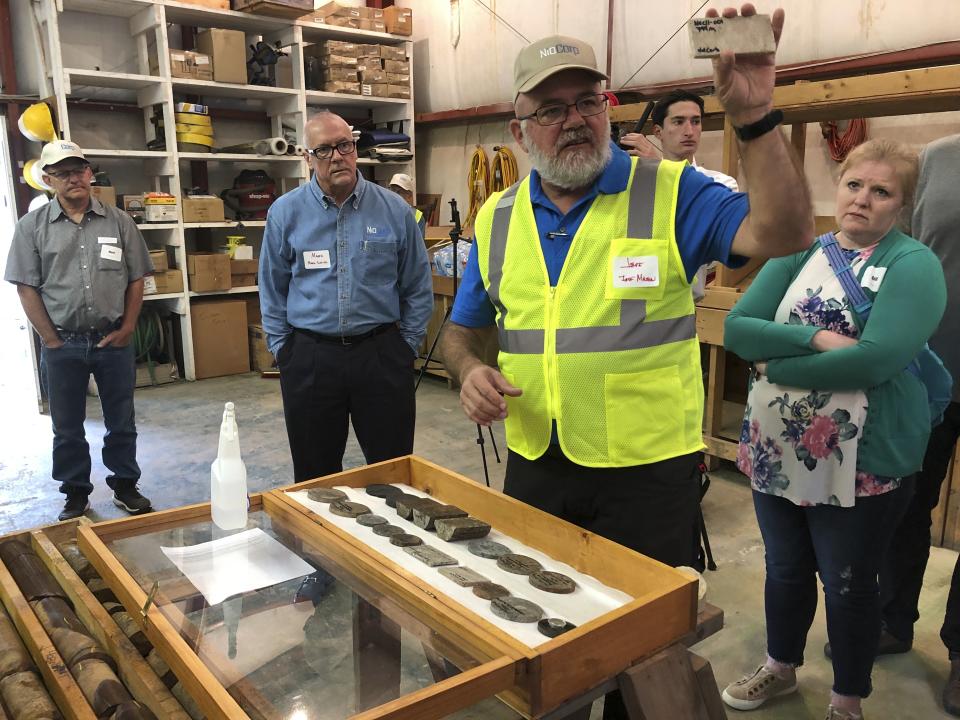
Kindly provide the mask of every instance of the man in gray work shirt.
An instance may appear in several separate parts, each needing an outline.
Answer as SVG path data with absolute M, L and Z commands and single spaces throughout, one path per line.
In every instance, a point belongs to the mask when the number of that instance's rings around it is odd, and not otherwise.
M 131 513 L 149 512 L 152 503 L 136 490 L 141 471 L 136 460 L 136 431 L 133 399 L 135 383 L 134 352 L 131 341 L 143 300 L 143 276 L 154 272 L 145 243 L 131 217 L 115 208 L 103 205 L 91 195 L 92 171 L 79 146 L 71 142 L 57 140 L 44 146 L 39 163 L 45 180 L 57 194 L 51 202 L 21 218 L 16 226 L 4 278 L 16 285 L 25 314 L 41 339 L 41 371 L 47 391 L 54 436 L 52 474 L 67 498 L 59 520 L 77 518 L 89 508 L 91 461 L 85 435 L 86 390 L 91 372 L 96 379 L 104 418 L 103 463 L 112 472 L 106 482 L 114 492 L 113 503 Z

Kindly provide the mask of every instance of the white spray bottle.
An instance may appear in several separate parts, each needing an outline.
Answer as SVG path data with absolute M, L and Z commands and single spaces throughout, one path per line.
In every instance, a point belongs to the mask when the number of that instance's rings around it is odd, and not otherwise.
M 226 402 L 220 432 L 218 454 L 211 466 L 211 495 L 212 519 L 216 526 L 223 530 L 233 530 L 245 528 L 247 521 L 248 501 L 247 494 L 246 471 L 240 452 L 238 430 L 233 402 Z

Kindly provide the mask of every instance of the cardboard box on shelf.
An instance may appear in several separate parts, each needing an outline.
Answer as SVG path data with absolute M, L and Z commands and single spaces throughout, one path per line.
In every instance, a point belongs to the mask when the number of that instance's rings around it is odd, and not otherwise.
M 386 72 L 406 74 L 410 72 L 409 60 L 391 60 L 383 60 L 383 67 Z
M 274 357 L 267 347 L 267 340 L 265 332 L 261 324 L 257 323 L 252 323 L 248 325 L 248 335 L 251 366 L 254 371 L 262 372 L 273 368 L 275 363 Z
M 329 67 L 322 70 L 322 78 L 324 82 L 332 82 L 337 81 L 354 82 L 358 82 L 358 72 L 356 67 Z
M 357 44 L 358 57 L 381 57 L 380 45 L 376 44 Z
M 379 45 L 379 54 L 383 59 L 398 60 L 403 61 L 407 60 L 406 49 L 404 45 L 395 46 L 393 45 Z
M 386 25 L 386 31 L 393 34 L 408 36 L 412 34 L 412 9 L 408 8 L 401 8 L 396 6 L 392 6 L 384 9 L 383 15 L 383 19 Z
M 155 273 L 144 278 L 144 295 L 182 293 L 183 291 L 183 283 L 182 274 L 179 269 L 173 269 Z
M 244 373 L 250 371 L 250 362 L 247 331 L 246 301 L 231 299 L 190 303 L 195 372 L 197 379 Z
M 230 263 L 231 273 L 231 283 L 232 287 L 251 287 L 257 285 L 257 275 L 259 263 L 259 259 L 243 260 L 232 259 Z
M 180 0 L 187 4 L 196 5 L 212 9 L 221 9 L 230 10 L 230 0 Z
M 177 197 L 163 193 L 151 193 L 144 196 L 144 207 L 145 221 L 149 223 L 156 222 L 168 223 L 169 222 L 177 222 L 179 215 Z
M 169 49 L 169 53 L 171 77 L 175 78 L 190 79 L 194 78 L 192 68 L 187 58 L 186 51 L 173 49 Z M 155 74 L 159 74 L 158 68 L 151 59 L 151 69 Z
M 383 65 L 382 60 L 378 57 L 362 57 L 357 59 L 357 69 L 361 71 L 383 70 Z
M 160 249 L 156 250 L 149 250 L 149 256 L 153 265 L 154 271 L 158 273 L 165 272 L 169 269 L 168 258 L 166 249 Z
M 359 45 L 351 42 L 327 40 L 329 41 L 316 43 L 305 47 L 303 53 L 305 57 L 321 57 L 329 55 L 334 55 L 342 57 L 360 57 Z
M 383 20 L 374 19 L 360 18 L 357 22 L 358 29 L 380 32 L 386 32 L 386 26 Z
M 375 83 L 373 84 L 361 84 L 361 95 L 369 97 L 389 97 L 389 87 L 387 84 Z
M 339 55 L 322 55 L 320 57 L 321 67 L 344 67 L 357 68 L 358 64 L 358 59 L 354 57 Z
M 361 91 L 359 82 L 334 81 L 324 83 L 323 87 L 323 91 L 328 92 L 359 95 Z
M 357 17 L 351 17 L 330 15 L 332 16 L 320 17 L 316 16 L 312 17 L 312 23 L 318 24 L 342 27 L 359 28 L 361 19 Z
M 381 69 L 375 68 L 371 68 L 360 72 L 360 82 L 364 84 L 383 83 L 388 82 L 387 73 Z
M 248 322 L 252 324 L 261 322 L 261 314 L 259 296 L 256 294 L 251 294 L 244 297 L 247 307 Z
M 401 85 L 395 85 L 391 84 L 387 86 L 387 97 L 405 99 L 410 99 L 411 95 L 409 84 Z
M 146 387 L 171 383 L 179 379 L 176 363 L 140 363 L 136 365 L 136 372 L 135 387 Z
M 363 16 L 361 10 L 361 8 L 344 3 L 335 1 L 329 2 L 315 9 L 310 14 L 317 17 L 324 17 L 335 16 L 359 18 Z
M 246 57 L 246 45 L 244 32 L 219 28 L 201 29 L 196 37 L 196 46 L 199 52 L 209 56 L 212 67 L 212 79 L 217 82 L 221 82 L 243 84 L 247 84 Z
M 313 8 L 314 0 L 232 0 L 232 6 L 234 10 L 267 16 L 287 18 L 297 18 Z
M 383 10 L 380 8 L 362 6 L 358 8 L 362 18 L 373 20 L 383 20 Z
M 227 254 L 207 253 L 193 253 L 187 255 L 187 265 L 190 289 L 196 292 L 202 292 L 223 291 L 231 289 L 230 258 Z
M 91 185 L 91 194 L 98 199 L 103 205 L 116 207 L 117 201 L 116 189 L 112 186 L 103 186 Z
M 409 85 L 410 81 L 410 77 L 409 74 L 401 73 L 390 73 L 386 73 L 387 81 L 391 84 L 400 84 Z
M 208 222 L 222 222 L 225 218 L 223 201 L 218 197 L 210 195 L 202 196 L 184 196 L 182 200 L 183 208 L 183 219 L 185 223 Z

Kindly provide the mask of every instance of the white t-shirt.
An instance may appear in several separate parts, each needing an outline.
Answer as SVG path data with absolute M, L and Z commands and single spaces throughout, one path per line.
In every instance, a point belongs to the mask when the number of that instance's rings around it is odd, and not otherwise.
M 736 193 L 740 190 L 736 179 L 721 172 L 707 169 L 696 164 L 695 157 L 691 164 L 698 172 L 727 187 Z

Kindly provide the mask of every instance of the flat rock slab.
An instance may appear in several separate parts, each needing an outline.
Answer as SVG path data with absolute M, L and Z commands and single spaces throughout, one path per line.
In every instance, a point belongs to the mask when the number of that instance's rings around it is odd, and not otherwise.
M 559 594 L 568 594 L 573 592 L 576 588 L 576 583 L 572 578 L 557 572 L 544 570 L 540 570 L 530 574 L 527 579 L 533 587 L 548 592 Z
M 307 497 L 312 501 L 324 503 L 331 503 L 338 500 L 344 500 L 348 497 L 346 493 L 338 489 L 332 488 L 312 488 L 307 490 Z
M 446 541 L 452 541 L 482 538 L 489 534 L 491 528 L 489 524 L 475 518 L 464 517 L 441 518 L 437 517 L 434 524 L 438 537 Z
M 415 535 L 406 533 L 399 533 L 390 536 L 390 541 L 392 545 L 403 547 L 409 547 L 421 545 L 423 544 L 423 540 L 419 537 Z
M 439 519 L 458 518 L 466 518 L 467 514 L 464 510 L 452 505 L 447 505 L 439 504 L 435 505 L 427 504 L 422 504 L 413 508 L 413 514 L 412 519 L 415 525 L 426 530 L 433 530 L 435 527 L 435 521 Z
M 404 528 L 387 523 L 385 524 L 378 524 L 373 527 L 373 531 L 376 535 L 385 536 L 390 536 L 405 533 Z
M 462 566 L 452 566 L 450 567 L 443 567 L 439 569 L 440 574 L 446 577 L 462 587 L 467 587 L 475 585 L 479 583 L 488 582 L 488 579 L 470 568 Z
M 369 527 L 373 527 L 379 525 L 387 524 L 388 520 L 381 516 L 371 513 L 368 513 L 357 516 L 357 522 L 361 525 Z
M 474 540 L 468 543 L 468 550 L 473 554 L 483 558 L 494 559 L 511 553 L 510 548 L 498 542 L 487 540 Z
M 412 520 L 415 509 L 421 509 L 433 505 L 441 505 L 434 499 L 408 495 L 397 497 L 396 506 L 397 514 L 402 518 L 408 520 Z
M 722 51 L 730 51 L 739 54 L 755 54 L 774 53 L 776 45 L 769 15 L 758 14 L 754 16 L 725 18 L 720 17 L 712 18 L 703 17 L 690 20 L 687 24 L 691 53 L 693 58 L 707 58 L 718 57 Z
M 529 575 L 542 569 L 542 565 L 536 560 L 527 556 L 513 553 L 498 556 L 497 561 L 497 566 L 509 573 L 521 575 Z
M 510 595 L 510 591 L 503 586 L 493 582 L 485 581 L 476 584 L 472 586 L 472 590 L 475 595 L 486 600 L 493 600 L 497 598 L 505 597 Z
M 492 600 L 491 607 L 492 612 L 499 617 L 513 622 L 524 623 L 537 622 L 544 615 L 541 607 L 530 601 L 512 596 L 506 596 Z
M 403 547 L 404 551 L 431 567 L 435 567 L 455 565 L 459 562 L 456 559 L 428 545 L 420 545 L 411 547 Z
M 396 497 L 398 495 L 404 494 L 400 488 L 392 485 L 382 484 L 373 484 L 366 486 L 365 491 L 369 496 L 386 499 L 392 496 Z
M 343 500 L 336 500 L 330 503 L 330 512 L 338 516 L 355 518 L 360 515 L 369 514 L 371 511 L 369 507 L 360 503 Z

